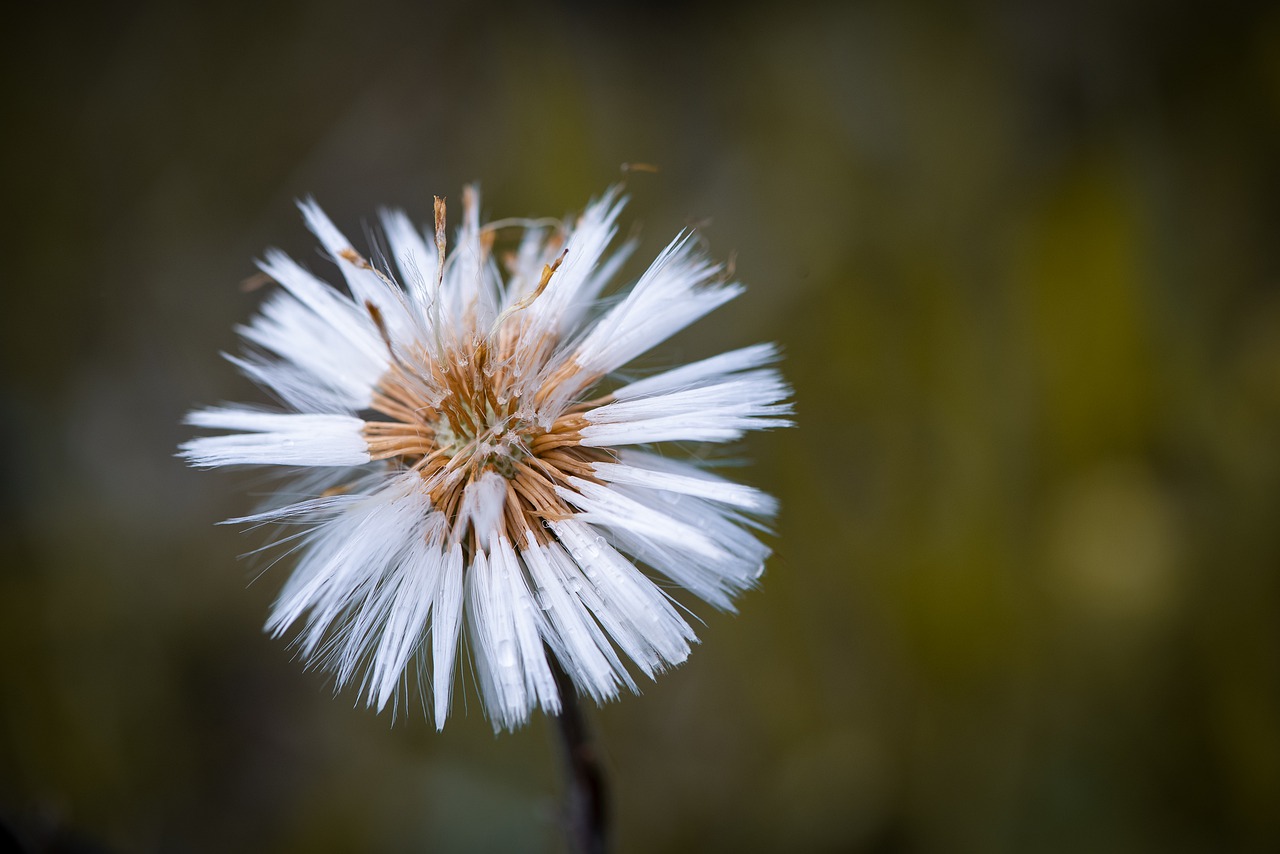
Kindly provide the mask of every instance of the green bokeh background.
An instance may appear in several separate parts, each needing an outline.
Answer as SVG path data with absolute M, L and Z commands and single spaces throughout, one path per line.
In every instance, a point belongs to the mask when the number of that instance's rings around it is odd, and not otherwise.
M 496 739 L 470 696 L 441 734 L 418 717 L 376 717 L 259 631 L 285 569 L 236 558 L 262 540 L 212 523 L 252 508 L 256 476 L 191 472 L 172 457 L 190 405 L 263 398 L 218 357 L 262 298 L 238 287 L 270 244 L 322 268 L 292 200 L 312 193 L 354 238 L 385 204 L 429 220 L 432 198 L 479 179 L 490 216 L 565 215 L 620 178 L 624 161 L 661 166 L 626 178 L 647 253 L 693 222 L 718 258 L 732 256 L 749 293 L 672 343 L 671 360 L 769 339 L 782 343 L 801 427 L 750 438 L 741 477 L 781 497 L 774 559 L 735 617 L 700 607 L 702 644 L 687 663 L 635 696 L 591 712 L 615 786 L 618 851 L 1271 851 L 1280 839 L 1280 8 L 1239 4 L 1092 3 L 629 5 L 484 4 L 466 8 L 374 0 L 361 4 L 143 4 L 10 12 L 3 66 L 0 460 L 0 818 L 36 851 L 560 851 L 557 756 L 545 720 Z

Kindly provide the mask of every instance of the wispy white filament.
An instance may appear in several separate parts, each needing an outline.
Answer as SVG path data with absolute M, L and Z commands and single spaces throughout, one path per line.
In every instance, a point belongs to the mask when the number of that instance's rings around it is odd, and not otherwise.
M 703 498 L 763 515 L 772 515 L 776 510 L 775 500 L 757 489 L 712 476 L 691 466 L 684 466 L 681 470 L 670 465 L 654 468 L 666 461 L 652 455 L 629 452 L 619 455 L 620 463 L 594 463 L 593 470 L 599 478 L 610 483 L 643 487 L 667 493 L 673 503 L 681 494 Z
M 791 425 L 789 420 L 777 417 L 791 413 L 790 404 L 777 402 L 790 392 L 777 373 L 771 370 L 757 370 L 720 382 L 644 397 L 634 397 L 592 409 L 583 415 L 590 425 L 581 430 L 583 444 L 597 447 L 673 441 L 729 441 L 739 438 L 747 430 Z
M 353 466 L 367 463 L 370 458 L 366 443 L 361 435 L 362 421 L 352 416 L 319 414 L 277 414 L 230 408 L 198 410 L 187 417 L 187 423 L 200 427 L 247 431 L 242 433 L 193 439 L 181 445 L 181 455 L 196 466 L 209 467 L 240 464 L 310 466 Z
M 772 344 L 759 344 L 728 352 L 669 370 L 628 384 L 614 391 L 611 396 L 620 401 L 653 396 L 697 387 L 714 380 L 774 362 L 779 358 L 778 348 Z

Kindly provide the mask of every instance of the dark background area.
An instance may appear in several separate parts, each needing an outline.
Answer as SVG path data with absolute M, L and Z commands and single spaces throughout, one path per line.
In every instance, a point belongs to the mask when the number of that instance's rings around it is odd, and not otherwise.
M 374 716 L 259 630 L 286 568 L 236 558 L 263 540 L 213 523 L 253 507 L 257 476 L 191 472 L 172 457 L 192 405 L 264 398 L 218 357 L 263 297 L 239 287 L 270 244 L 323 269 L 292 200 L 312 193 L 355 239 L 385 204 L 429 220 L 432 197 L 480 180 L 488 216 L 565 215 L 620 178 L 624 161 L 661 166 L 626 178 L 649 257 L 684 225 L 697 222 L 716 257 L 732 256 L 749 292 L 665 349 L 672 361 L 768 339 L 782 342 L 801 428 L 750 438 L 740 476 L 782 498 L 774 560 L 735 618 L 698 606 L 703 642 L 687 664 L 635 696 L 592 712 L 616 789 L 618 851 L 1271 851 L 1280 840 L 1280 6 L 1050 2 L 673 5 L 476 4 L 373 3 L 47 6 L 8 13 L 2 77 L 0 308 L 0 818 L 34 846 L 80 842 L 112 851 L 559 851 L 557 759 L 545 720 L 496 739 L 471 696 L 440 735 L 418 716 Z

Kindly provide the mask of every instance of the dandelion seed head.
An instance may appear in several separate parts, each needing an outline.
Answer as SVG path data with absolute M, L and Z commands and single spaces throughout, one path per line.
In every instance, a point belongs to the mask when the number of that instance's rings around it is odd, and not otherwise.
M 288 406 L 282 413 L 233 406 L 194 411 L 189 423 L 230 432 L 190 440 L 180 451 L 194 466 L 271 465 L 334 470 L 334 479 L 307 478 L 314 497 L 246 517 L 246 521 L 304 524 L 299 563 L 279 594 L 267 627 L 273 633 L 295 630 L 302 656 L 334 671 L 339 686 L 358 679 L 369 703 L 381 709 L 429 673 L 437 727 L 447 718 L 461 631 L 467 631 L 484 708 L 497 729 L 519 726 L 536 706 L 555 713 L 561 700 L 548 663 L 556 660 L 580 691 L 600 702 L 637 687 L 631 669 L 651 677 L 685 659 L 696 636 L 663 587 L 674 584 L 722 609 L 760 577 L 769 550 L 751 532 L 776 509 L 772 498 L 660 452 L 662 443 L 730 442 L 750 430 L 789 425 L 789 390 L 772 366 L 779 353 L 770 345 L 748 347 L 621 385 L 608 394 L 595 391 L 609 375 L 741 292 L 685 233 L 672 242 L 635 283 L 605 304 L 601 298 L 633 244 L 611 249 L 623 200 L 616 189 L 604 194 L 573 223 L 522 220 L 480 225 L 478 191 L 467 188 L 455 238 L 447 235 L 447 204 L 436 197 L 434 229 L 421 233 L 398 211 L 381 216 L 389 252 L 385 270 L 366 261 L 312 201 L 302 203 L 303 215 L 341 273 L 346 292 L 324 282 L 279 253 L 268 253 L 261 270 L 282 288 L 241 332 L 251 349 L 233 362 Z M 499 228 L 518 231 L 515 250 L 495 250 Z

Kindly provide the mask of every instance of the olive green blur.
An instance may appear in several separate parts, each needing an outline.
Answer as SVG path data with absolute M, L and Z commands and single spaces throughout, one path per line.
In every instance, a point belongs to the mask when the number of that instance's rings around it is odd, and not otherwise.
M 783 503 L 763 584 L 730 616 L 689 600 L 702 642 L 685 665 L 591 715 L 611 776 L 618 852 L 1203 852 L 1280 850 L 1280 6 L 1155 3 L 745 3 L 718 7 L 657 3 L 222 3 L 199 7 L 159 1 L 6 12 L 2 92 L 0 275 L 0 822 L 34 850 L 233 852 L 559 851 L 560 767 L 547 721 L 494 738 L 470 676 L 442 735 L 413 707 L 378 717 L 260 630 L 291 559 L 251 555 L 268 534 L 214 523 L 251 510 L 275 482 L 261 472 L 196 472 L 173 457 L 190 406 L 266 399 L 221 358 L 271 285 L 255 284 L 253 260 L 272 244 L 330 275 L 293 203 L 312 194 L 361 247 L 377 246 L 376 209 L 391 204 L 428 223 L 433 199 L 479 180 L 487 217 L 564 216 L 624 180 L 646 258 L 689 224 L 750 290 L 645 361 L 651 368 L 769 339 L 783 345 L 800 427 L 753 436 L 729 455 L 732 476 L 776 493 Z

